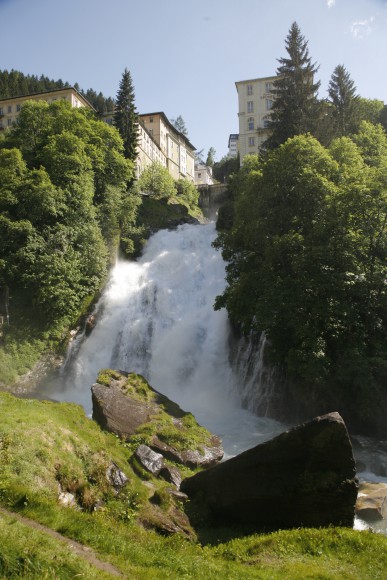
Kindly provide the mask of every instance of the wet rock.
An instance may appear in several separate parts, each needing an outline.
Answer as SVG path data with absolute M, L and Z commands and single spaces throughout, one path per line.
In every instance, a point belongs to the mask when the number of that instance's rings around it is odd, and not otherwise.
M 164 459 L 162 455 L 155 452 L 147 446 L 142 444 L 135 450 L 134 456 L 138 461 L 142 467 L 155 476 L 158 476 L 161 470 L 164 466 Z
M 333 525 L 353 526 L 356 497 L 358 488 L 351 445 L 345 424 L 338 413 L 330 413 L 303 424 L 214 467 L 182 481 L 181 490 L 194 500 L 200 500 L 215 519 L 225 524 L 236 522 L 248 524 L 258 530 L 306 526 L 315 527 Z
M 387 518 L 387 484 L 383 483 L 377 483 L 365 482 L 360 484 L 358 496 L 356 504 L 356 515 L 360 518 L 368 523 L 370 523 Z

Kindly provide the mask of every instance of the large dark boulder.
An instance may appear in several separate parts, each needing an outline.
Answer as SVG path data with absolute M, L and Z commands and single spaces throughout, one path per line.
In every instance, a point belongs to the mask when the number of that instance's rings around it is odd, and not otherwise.
M 330 413 L 298 426 L 221 464 L 182 481 L 181 488 L 190 498 L 204 503 L 205 507 L 217 521 L 226 524 L 237 522 L 248 524 L 258 530 L 297 527 L 301 526 L 314 527 L 333 525 L 353 526 L 355 505 L 358 487 L 351 444 L 345 424 L 338 413 Z

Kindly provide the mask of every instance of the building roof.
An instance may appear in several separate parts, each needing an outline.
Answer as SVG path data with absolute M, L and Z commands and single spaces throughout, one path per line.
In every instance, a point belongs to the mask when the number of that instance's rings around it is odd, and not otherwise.
M 0 98 L 0 102 L 17 99 L 23 98 L 25 99 L 29 97 L 33 97 L 42 95 L 55 93 L 72 90 L 75 94 L 85 102 L 91 109 L 95 111 L 95 109 L 91 103 L 74 87 L 68 86 L 69 87 L 64 87 L 57 89 L 53 89 L 51 90 L 25 94 L 23 95 L 19 95 L 12 97 Z
M 164 112 L 152 112 L 150 113 L 144 113 L 138 114 L 139 118 L 143 117 L 152 116 L 157 116 L 157 115 L 161 116 L 166 125 L 181 137 L 188 144 L 190 148 L 195 152 L 196 148 L 183 133 L 179 132 L 168 119 Z
M 259 81 L 267 81 L 272 80 L 278 78 L 278 75 L 273 75 L 271 76 L 263 77 L 251 79 L 244 80 L 238 81 L 235 82 L 236 88 L 240 84 Z

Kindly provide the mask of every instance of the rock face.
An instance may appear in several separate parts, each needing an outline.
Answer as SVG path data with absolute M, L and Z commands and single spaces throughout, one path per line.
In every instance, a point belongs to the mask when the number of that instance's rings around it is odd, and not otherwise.
M 223 450 L 220 439 L 199 425 L 191 414 L 184 411 L 175 403 L 151 387 L 142 376 L 131 373 L 124 373 L 120 371 L 105 370 L 100 373 L 97 383 L 92 386 L 93 417 L 103 428 L 116 434 L 129 442 L 134 435 L 138 441 L 147 445 L 154 452 L 162 455 L 165 459 L 194 468 L 199 466 L 206 467 L 214 465 L 223 458 Z
M 379 520 L 387 519 L 387 484 L 383 483 L 363 482 L 365 483 L 360 484 L 358 497 L 356 504 L 356 515 L 360 518 L 368 523 L 372 523 Z
M 200 498 L 216 520 L 222 523 L 238 522 L 252 526 L 257 530 L 298 527 L 315 527 L 333 525 L 353 526 L 355 506 L 358 486 L 355 474 L 355 464 L 350 441 L 345 424 L 338 413 L 330 413 L 303 424 L 210 469 L 182 481 L 181 488 L 191 499 Z

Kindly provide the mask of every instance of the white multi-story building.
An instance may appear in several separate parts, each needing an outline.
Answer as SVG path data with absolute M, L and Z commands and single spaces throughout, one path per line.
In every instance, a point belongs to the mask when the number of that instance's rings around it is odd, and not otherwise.
M 273 83 L 278 77 L 273 76 L 240 81 L 235 83 L 238 94 L 239 139 L 239 149 L 241 165 L 246 155 L 258 153 L 263 143 L 269 137 L 268 122 L 273 102 Z
M 212 173 L 212 167 L 208 166 L 204 164 L 197 164 L 195 167 L 195 184 L 198 186 L 213 185 L 214 181 Z
M 228 157 L 231 158 L 236 158 L 238 155 L 239 150 L 238 147 L 239 135 L 237 134 L 230 134 L 228 144 Z
M 192 182 L 195 182 L 195 148 L 186 137 L 173 126 L 163 112 L 155 112 L 157 113 L 139 114 L 140 123 L 144 126 L 160 149 L 165 156 L 167 161 L 167 168 L 174 179 L 185 178 Z

